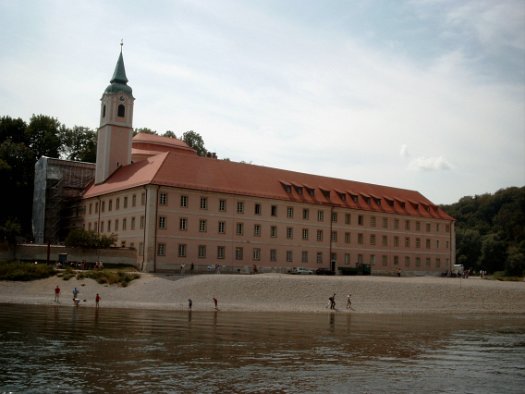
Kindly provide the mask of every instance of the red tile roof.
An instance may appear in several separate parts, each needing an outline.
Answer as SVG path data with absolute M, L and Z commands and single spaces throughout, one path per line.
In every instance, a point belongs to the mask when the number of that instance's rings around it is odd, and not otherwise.
M 191 155 L 182 154 L 171 151 L 158 154 L 142 161 L 119 168 L 105 183 L 88 186 L 83 197 L 88 198 L 135 187 L 150 184 L 258 197 L 314 204 L 328 205 L 404 215 L 453 220 L 450 216 L 418 192 L 409 190 L 320 176 L 279 169 Z M 341 192 L 346 193 L 346 198 L 341 199 Z M 407 201 L 418 202 L 417 207 Z M 351 197 L 357 197 L 357 204 Z

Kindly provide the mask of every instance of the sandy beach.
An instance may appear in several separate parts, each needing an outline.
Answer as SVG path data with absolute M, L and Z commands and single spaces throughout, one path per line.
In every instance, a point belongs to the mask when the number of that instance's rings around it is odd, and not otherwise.
M 225 311 L 255 311 L 304 312 L 328 313 L 328 297 L 336 292 L 336 310 L 341 313 L 506 313 L 525 314 L 525 282 L 503 282 L 472 277 L 468 279 L 429 277 L 400 277 L 357 276 L 351 277 L 299 276 L 283 274 L 235 275 L 216 274 L 187 276 L 161 274 L 141 274 L 141 278 L 132 282 L 128 287 L 101 285 L 91 279 L 65 281 L 57 277 L 28 282 L 0 282 L 0 303 L 54 305 L 54 288 L 58 285 L 61 289 L 60 305 L 73 308 L 72 289 L 76 286 L 80 291 L 81 307 L 94 307 L 97 292 L 102 298 L 100 306 L 106 308 L 124 308 L 178 310 L 188 310 L 188 299 L 192 298 L 194 311 L 214 311 L 213 297 L 217 298 L 219 309 Z M 346 309 L 346 297 L 351 293 L 352 309 Z

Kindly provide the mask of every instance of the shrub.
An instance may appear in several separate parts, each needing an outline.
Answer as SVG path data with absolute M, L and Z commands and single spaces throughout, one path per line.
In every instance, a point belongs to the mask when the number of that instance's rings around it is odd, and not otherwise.
M 10 262 L 8 263 L 0 263 L 0 280 L 21 281 L 27 281 L 46 278 L 51 276 L 56 275 L 56 271 L 53 267 L 46 264 L 20 263 Z

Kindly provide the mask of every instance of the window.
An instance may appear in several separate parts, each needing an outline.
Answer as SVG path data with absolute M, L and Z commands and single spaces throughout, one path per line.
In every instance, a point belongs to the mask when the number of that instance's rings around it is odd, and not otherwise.
M 90 203 L 89 206 L 89 213 L 91 216 L 92 212 L 92 203 Z
M 105 212 L 105 201 L 102 201 L 101 204 L 101 212 Z
M 376 227 L 376 218 L 375 216 L 371 216 L 370 219 L 370 226 L 372 227 Z
M 384 255 L 382 257 L 382 264 L 383 266 L 387 266 L 388 264 L 388 256 Z
M 405 223 L 405 229 L 406 231 L 410 231 L 410 220 L 406 220 Z
M 426 223 L 426 232 L 430 232 L 431 230 L 431 225 L 430 223 Z
M 303 210 L 303 218 L 304 220 L 308 220 L 309 218 L 309 209 L 305 208 Z
M 157 246 L 157 255 L 160 256 L 165 256 L 166 254 L 166 245 L 163 243 L 159 243 Z
M 206 245 L 198 245 L 198 258 L 206 258 Z
M 121 103 L 118 107 L 117 114 L 118 117 L 125 117 L 125 106 L 122 104 Z
M 119 219 L 115 219 L 115 223 L 114 227 L 116 232 L 119 231 Z
M 287 207 L 287 218 L 293 218 L 294 214 L 294 210 L 293 207 Z
M 188 228 L 188 219 L 186 218 L 180 218 L 179 221 L 179 229 L 182 231 L 186 231 Z
M 290 263 L 293 262 L 293 252 L 289 250 L 287 251 L 286 252 L 286 261 Z
M 399 238 L 398 236 L 394 236 L 394 247 L 399 247 Z
M 337 231 L 332 231 L 331 234 L 331 241 L 333 242 L 337 242 Z
M 287 236 L 286 234 L 287 239 L 293 239 L 293 228 L 291 227 L 287 227 L 286 232 Z
M 418 221 L 416 221 L 416 231 L 420 231 L 420 222 Z
M 243 260 L 243 248 L 241 247 L 236 247 L 235 250 L 235 259 L 241 261 L 239 260 Z
M 164 216 L 160 216 L 159 219 L 159 229 L 166 229 L 166 217 Z
M 351 242 L 351 233 L 349 232 L 345 232 L 345 243 L 350 244 Z
M 102 232 L 103 234 L 104 230 L 104 222 L 103 220 L 100 224 L 100 232 Z
M 270 234 L 272 238 L 278 237 L 277 236 L 277 226 L 271 226 L 270 230 Z
M 139 244 L 138 252 L 139 256 L 143 256 L 144 250 L 144 245 L 141 241 Z
M 255 261 L 259 261 L 261 257 L 261 249 L 259 248 L 253 248 L 252 257 L 253 260 Z
M 416 248 L 420 248 L 421 246 L 421 242 L 420 238 L 416 238 Z
M 370 245 L 371 245 L 375 246 L 376 244 L 376 236 L 375 234 L 371 234 L 370 237 Z
M 132 197 L 132 207 L 135 207 L 136 205 L 136 194 L 133 194 Z
M 425 245 L 426 243 L 426 249 L 430 249 L 431 247 L 431 241 L 430 239 L 426 239 Z
M 107 232 L 111 232 L 111 220 L 108 220 Z
M 180 207 L 188 207 L 188 196 L 184 195 L 181 195 L 180 198 Z
M 236 234 L 239 235 L 243 235 L 244 230 L 244 226 L 243 223 L 237 223 L 236 226 Z
M 201 197 L 200 200 L 200 209 L 208 209 L 208 198 L 206 197 Z
M 397 230 L 399 229 L 399 219 L 394 219 L 394 229 Z
M 308 263 L 308 251 L 302 251 L 301 256 L 301 262 L 304 263 Z
M 126 196 L 125 195 L 123 203 L 124 208 L 125 210 L 128 206 L 128 197 Z
M 106 105 L 104 104 L 102 108 L 102 118 L 105 118 L 106 114 Z
M 382 238 L 382 246 L 388 246 L 388 237 L 385 235 L 383 235 Z
M 218 233 L 224 234 L 225 232 L 225 222 L 223 221 L 219 221 L 218 224 Z
M 409 256 L 405 256 L 405 266 L 406 268 L 410 267 L 410 258 Z
M 410 239 L 409 237 L 405 237 L 405 247 L 410 247 Z
M 108 203 L 108 211 L 112 211 L 112 200 L 110 199 Z
M 322 264 L 323 262 L 323 256 L 322 252 L 317 252 L 316 255 L 316 263 L 318 264 Z
M 261 236 L 261 225 L 257 224 L 254 224 L 254 236 L 258 237 Z
M 317 241 L 323 241 L 323 230 L 317 230 L 316 237 Z
M 256 202 L 254 209 L 255 216 L 256 215 L 261 215 L 262 210 L 261 208 L 261 204 L 257 203 Z
M 364 237 L 362 233 L 359 233 L 358 236 L 358 244 L 362 245 L 364 242 Z
M 319 209 L 317 215 L 317 219 L 319 222 L 323 222 L 324 220 L 324 211 L 320 210 Z
M 217 249 L 217 258 L 220 259 L 224 259 L 225 255 L 225 247 L 223 246 L 218 246 Z
M 270 249 L 270 261 L 275 262 L 277 261 L 277 253 L 276 249 Z
M 140 228 L 139 226 L 140 229 L 144 229 L 144 228 L 145 217 L 144 216 L 140 216 L 140 226 L 139 224 Z
M 185 244 L 179 244 L 178 247 L 178 256 L 181 257 L 186 257 L 186 253 L 187 245 Z
M 238 202 L 237 203 L 237 213 L 244 213 L 244 202 L 240 201 Z
M 123 222 L 122 225 L 122 230 L 125 231 L 127 230 L 127 220 L 125 217 L 122 222 Z
M 416 257 L 416 263 L 415 261 L 416 267 L 420 267 L 421 265 L 421 261 L 420 257 Z
M 345 215 L 345 224 L 349 225 L 350 223 L 351 225 L 351 214 L 347 213 Z
M 351 259 L 351 255 L 349 253 L 345 253 L 344 256 L 343 260 L 345 265 L 350 265 Z
M 358 215 L 358 225 L 363 225 L 364 223 L 364 219 L 363 215 Z
M 135 217 L 132 217 L 131 220 L 131 230 L 135 230 Z
M 167 205 L 167 193 L 165 193 L 163 192 L 159 194 L 159 204 L 162 205 Z
M 115 207 L 116 210 L 119 210 L 120 206 L 120 198 L 116 198 Z
M 199 221 L 199 232 L 207 232 L 207 220 L 202 219 L 200 220 Z
M 388 229 L 388 218 L 383 218 L 383 228 Z
M 226 211 L 226 200 L 222 199 L 220 199 L 219 202 L 219 211 Z
M 146 195 L 145 192 L 142 192 L 141 195 L 141 205 L 144 206 L 145 204 Z
M 337 223 L 338 217 L 337 213 L 336 212 L 332 212 L 331 219 L 332 223 Z
M 277 216 L 277 207 L 276 205 L 272 205 L 271 208 L 271 216 L 275 216 L 273 217 Z
M 303 229 L 302 232 L 302 239 L 304 240 L 308 240 L 309 236 L 309 230 L 307 229 Z
M 399 258 L 398 256 L 394 256 L 394 266 L 398 266 L 399 264 Z

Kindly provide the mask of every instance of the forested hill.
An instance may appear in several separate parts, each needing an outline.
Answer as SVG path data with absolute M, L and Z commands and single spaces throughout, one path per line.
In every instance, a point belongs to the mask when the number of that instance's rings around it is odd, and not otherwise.
M 456 203 L 449 205 L 443 205 L 442 208 L 456 219 L 456 249 L 457 263 L 462 264 L 467 268 L 472 268 L 476 271 L 482 269 L 489 272 L 504 271 L 509 275 L 523 275 L 525 271 L 525 187 L 511 187 L 506 189 L 502 189 L 493 194 L 487 194 L 463 197 Z

